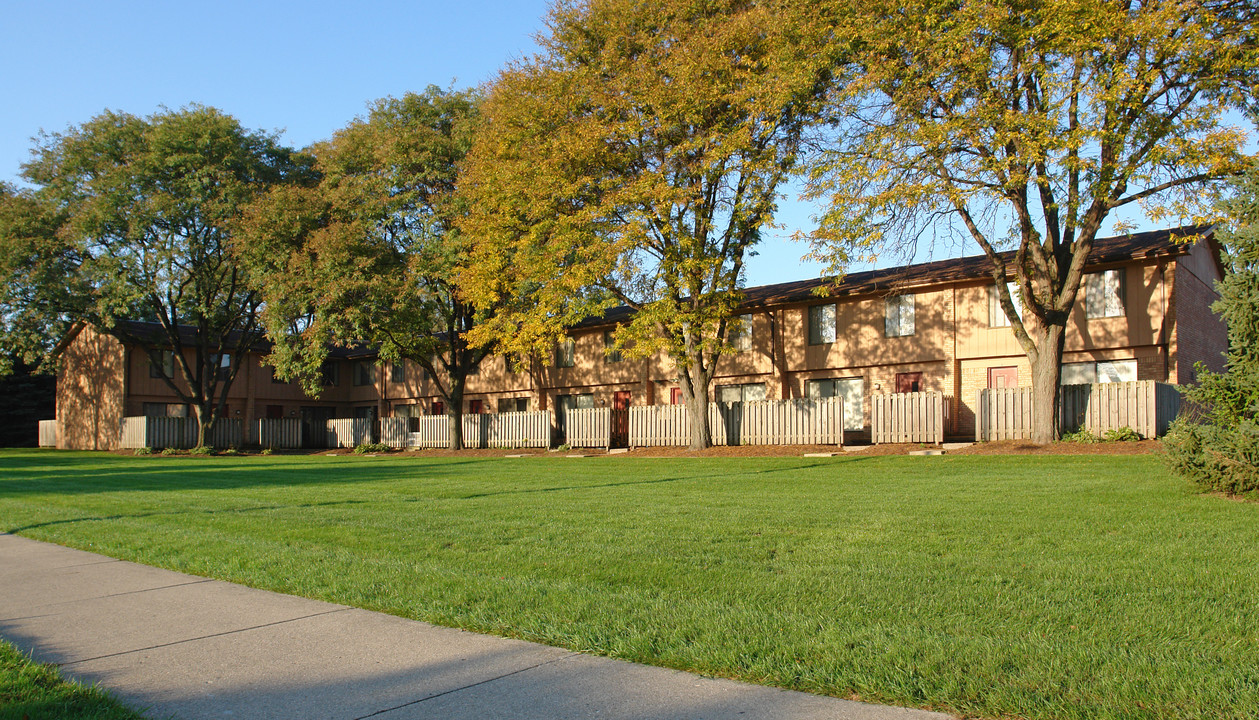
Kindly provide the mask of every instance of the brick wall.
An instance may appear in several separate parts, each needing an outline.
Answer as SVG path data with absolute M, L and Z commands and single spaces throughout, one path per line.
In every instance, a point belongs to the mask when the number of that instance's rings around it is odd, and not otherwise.
M 1213 371 L 1222 372 L 1225 368 L 1224 354 L 1227 349 L 1227 333 L 1225 324 L 1220 317 L 1210 310 L 1210 306 L 1219 296 L 1214 287 L 1177 262 L 1174 278 L 1173 300 L 1175 344 L 1171 362 L 1172 382 L 1183 384 L 1195 382 L 1194 364 L 1200 361 Z

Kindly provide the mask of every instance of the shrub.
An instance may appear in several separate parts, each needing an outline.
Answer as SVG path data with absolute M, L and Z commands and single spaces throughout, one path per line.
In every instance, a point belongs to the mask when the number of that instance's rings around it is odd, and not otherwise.
M 134 455 L 151 455 L 153 451 L 151 447 L 146 446 L 144 447 L 136 448 L 134 451 Z
M 1063 442 L 1070 442 L 1084 444 L 1095 444 L 1101 442 L 1102 438 L 1092 433 L 1087 428 L 1081 428 L 1075 432 L 1063 434 L 1061 438 Z
M 219 455 L 231 456 L 235 456 L 240 455 L 240 451 L 236 448 L 230 447 L 219 451 Z
M 1107 442 L 1123 442 L 1138 441 L 1142 439 L 1141 435 L 1129 427 L 1125 426 L 1120 428 L 1109 430 L 1104 434 L 1103 439 Z
M 215 451 L 211 446 L 200 445 L 189 450 L 189 455 L 202 456 L 213 455 Z
M 356 446 L 353 451 L 356 454 L 363 454 L 384 452 L 388 449 L 386 445 L 379 443 L 367 443 Z
M 161 450 L 161 455 L 166 456 L 170 456 L 179 454 L 178 449 L 172 447 L 168 447 Z
M 1259 426 L 1252 420 L 1245 420 L 1233 426 L 1198 424 L 1188 420 L 1176 420 L 1163 440 L 1164 456 L 1171 470 L 1192 482 L 1203 491 L 1215 491 L 1239 495 L 1259 492 Z
M 261 454 L 264 455 L 268 456 L 273 454 L 273 449 L 271 448 L 265 448 L 261 450 Z

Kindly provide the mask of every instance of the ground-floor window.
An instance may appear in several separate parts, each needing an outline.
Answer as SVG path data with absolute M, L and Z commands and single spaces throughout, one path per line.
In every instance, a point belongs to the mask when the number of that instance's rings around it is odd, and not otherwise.
M 724 403 L 765 401 L 766 397 L 766 387 L 764 383 L 754 383 L 750 384 L 725 385 L 716 387 L 716 401 Z
M 523 412 L 528 410 L 528 398 L 522 397 L 517 398 L 502 398 L 498 400 L 497 405 L 498 412 L 502 413 L 507 412 Z
M 145 417 L 189 417 L 190 414 L 188 405 L 180 403 L 153 403 L 147 402 L 143 404 L 142 412 Z
M 844 426 L 846 430 L 861 430 L 864 426 L 863 400 L 864 396 L 864 378 L 855 378 L 841 378 L 810 380 L 806 383 L 806 396 L 812 399 L 821 399 L 835 397 L 843 398 L 844 408 Z
M 1060 379 L 1061 385 L 1123 382 L 1137 381 L 1137 359 L 1127 359 L 1125 360 L 1095 361 L 1063 364 Z

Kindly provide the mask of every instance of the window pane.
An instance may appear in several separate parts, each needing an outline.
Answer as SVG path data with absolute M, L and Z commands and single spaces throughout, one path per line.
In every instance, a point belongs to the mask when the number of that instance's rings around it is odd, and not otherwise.
M 758 402 L 766 400 L 766 385 L 759 383 L 755 384 L 744 385 L 743 402 Z
M 833 397 L 836 395 L 835 381 L 828 379 L 826 380 L 811 380 L 806 383 L 806 394 L 809 399 L 823 399 Z
M 820 305 L 809 307 L 809 322 L 810 344 L 818 344 L 833 343 L 836 338 L 836 305 Z
M 1084 362 L 1080 363 L 1071 363 L 1063 364 L 1060 381 L 1060 385 L 1083 384 L 1090 384 L 1096 381 L 1096 363 L 1092 362 Z
M 1012 324 L 1000 304 L 1000 300 L 999 293 L 996 286 L 989 286 L 988 290 L 989 302 L 989 327 L 1008 327 Z M 1007 283 L 1007 287 L 1017 312 L 1020 308 L 1016 286 L 1012 283 Z
M 1137 380 L 1137 360 L 1130 360 L 1106 361 L 1096 363 L 1096 370 L 1097 382 L 1103 383 L 1118 382 L 1132 382 Z
M 721 386 L 717 388 L 718 392 L 717 402 L 728 403 L 742 402 L 742 390 L 741 386 Z
M 896 337 L 914 335 L 914 295 L 900 295 L 887 298 L 885 305 L 885 334 L 889 337 Z

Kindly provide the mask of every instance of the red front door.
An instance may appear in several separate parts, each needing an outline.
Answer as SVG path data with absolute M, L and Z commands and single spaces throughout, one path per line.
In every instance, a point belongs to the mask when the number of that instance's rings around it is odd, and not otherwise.
M 911 372 L 909 373 L 899 373 L 895 375 L 896 393 L 904 393 L 919 392 L 923 390 L 921 372 Z
M 628 447 L 628 428 L 629 408 L 631 404 L 631 391 L 616 391 L 613 396 L 611 418 L 611 444 L 616 447 Z
M 684 400 L 681 388 L 671 388 L 671 404 L 676 405 L 683 404 Z
M 993 367 L 988 369 L 987 388 L 991 389 L 998 388 L 1010 388 L 1018 386 L 1018 375 L 1016 366 L 1008 366 L 1004 367 Z

